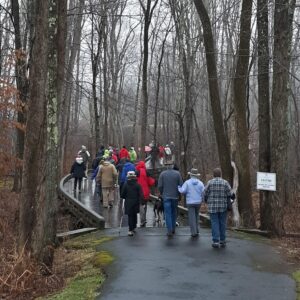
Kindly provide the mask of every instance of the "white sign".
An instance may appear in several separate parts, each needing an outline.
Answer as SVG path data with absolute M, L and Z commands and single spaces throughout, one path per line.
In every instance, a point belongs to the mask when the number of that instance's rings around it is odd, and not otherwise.
M 276 191 L 276 173 L 269 173 L 261 172 L 257 172 L 257 190 L 263 190 L 272 191 Z

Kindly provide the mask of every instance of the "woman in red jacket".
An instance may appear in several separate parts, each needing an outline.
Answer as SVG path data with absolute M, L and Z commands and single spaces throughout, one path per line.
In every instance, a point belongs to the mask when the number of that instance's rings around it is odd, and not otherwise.
M 140 185 L 142 188 L 144 199 L 143 203 L 141 203 L 140 209 L 141 227 L 145 226 L 147 222 L 146 220 L 147 204 L 150 194 L 150 187 L 155 185 L 155 180 L 147 174 L 146 166 L 144 161 L 140 161 L 136 166 L 137 181 Z

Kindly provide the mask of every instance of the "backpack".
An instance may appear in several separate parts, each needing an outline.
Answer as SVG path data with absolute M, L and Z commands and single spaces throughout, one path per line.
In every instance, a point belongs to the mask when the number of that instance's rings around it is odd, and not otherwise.
M 92 164 L 92 168 L 95 170 L 99 164 L 101 157 L 97 157 L 93 160 Z

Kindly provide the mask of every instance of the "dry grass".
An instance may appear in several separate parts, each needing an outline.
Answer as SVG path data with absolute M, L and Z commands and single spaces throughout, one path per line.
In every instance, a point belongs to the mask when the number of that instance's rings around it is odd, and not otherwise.
M 19 254 L 17 250 L 18 207 L 19 199 L 18 195 L 2 188 L 0 191 L 0 299 L 31 299 L 54 292 L 62 288 L 65 283 L 65 279 L 74 275 L 80 268 L 80 262 L 78 254 L 78 250 L 66 250 L 62 248 L 56 249 L 55 254 L 54 263 L 51 271 L 44 265 L 39 264 L 31 258 L 28 254 L 23 251 Z M 43 275 L 46 268 L 48 276 Z

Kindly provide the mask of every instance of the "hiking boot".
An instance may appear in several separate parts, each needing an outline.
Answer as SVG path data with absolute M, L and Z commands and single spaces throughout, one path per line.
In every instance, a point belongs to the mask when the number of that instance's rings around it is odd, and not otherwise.
M 212 245 L 213 248 L 219 248 L 219 243 L 217 242 L 213 242 Z
M 227 247 L 226 246 L 226 241 L 221 241 L 220 243 L 220 247 L 223 248 Z
M 132 231 L 128 231 L 128 236 L 133 236 L 134 234 L 134 232 Z

